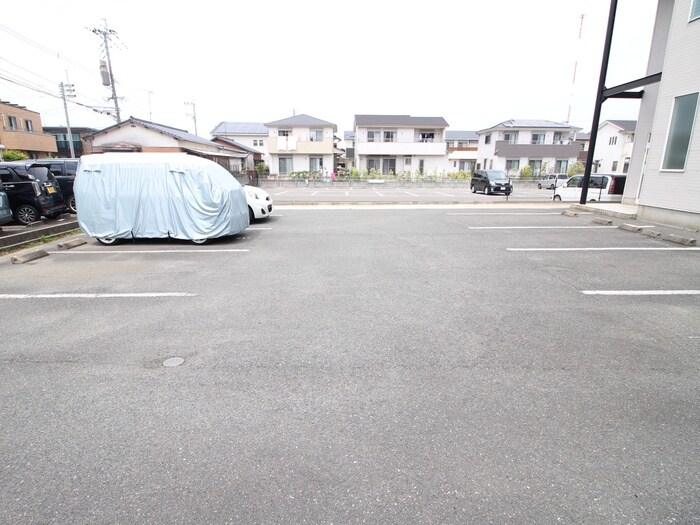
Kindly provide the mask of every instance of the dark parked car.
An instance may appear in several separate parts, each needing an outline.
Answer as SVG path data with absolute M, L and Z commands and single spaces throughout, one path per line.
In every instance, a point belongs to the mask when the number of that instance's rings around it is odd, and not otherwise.
M 69 212 L 77 214 L 73 186 L 79 162 L 79 159 L 51 159 L 38 159 L 31 162 L 35 165 L 39 165 L 48 166 L 60 186 L 62 194 Z
M 0 226 L 6 224 L 11 221 L 13 217 L 12 210 L 9 203 L 9 198 L 4 190 L 2 182 L 0 180 Z
M 513 187 L 509 178 L 504 171 L 496 170 L 476 170 L 473 174 L 471 180 L 471 192 L 483 191 L 486 195 L 494 193 L 504 193 L 509 196 L 513 191 Z
M 42 216 L 49 218 L 57 218 L 65 209 L 65 205 L 60 188 L 54 177 L 46 166 L 34 165 L 25 161 L 0 163 L 0 180 L 8 197 L 15 220 L 22 224 L 29 224 L 38 220 Z

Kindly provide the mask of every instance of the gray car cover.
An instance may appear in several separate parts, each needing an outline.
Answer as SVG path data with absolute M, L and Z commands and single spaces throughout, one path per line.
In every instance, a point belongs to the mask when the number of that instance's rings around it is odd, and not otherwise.
M 244 188 L 225 168 L 210 160 L 181 153 L 105 153 L 85 155 L 81 157 L 74 188 L 79 226 L 88 236 L 103 238 L 167 238 L 201 240 L 236 234 L 248 227 L 249 217 Z

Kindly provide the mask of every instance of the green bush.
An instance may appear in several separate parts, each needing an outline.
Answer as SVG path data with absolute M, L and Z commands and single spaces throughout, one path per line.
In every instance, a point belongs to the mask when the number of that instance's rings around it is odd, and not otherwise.
M 9 150 L 5 150 L 2 155 L 2 160 L 7 161 L 11 161 L 26 160 L 30 157 L 21 151 L 15 150 Z
M 522 169 L 521 167 L 520 174 L 521 178 L 526 179 L 528 179 L 532 177 L 532 169 L 530 165 L 525 165 Z

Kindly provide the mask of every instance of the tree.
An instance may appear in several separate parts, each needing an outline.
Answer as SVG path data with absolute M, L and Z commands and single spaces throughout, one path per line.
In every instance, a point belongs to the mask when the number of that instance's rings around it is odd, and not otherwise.
M 585 169 L 584 165 L 580 162 L 573 163 L 575 164 L 570 165 L 568 171 L 567 170 L 567 175 L 572 176 L 584 173 Z
M 2 161 L 10 161 L 27 160 L 29 157 L 24 152 L 10 149 L 3 152 L 2 157 Z
M 532 175 L 532 169 L 530 165 L 526 165 L 520 170 L 520 174 L 522 178 L 526 179 L 531 177 Z

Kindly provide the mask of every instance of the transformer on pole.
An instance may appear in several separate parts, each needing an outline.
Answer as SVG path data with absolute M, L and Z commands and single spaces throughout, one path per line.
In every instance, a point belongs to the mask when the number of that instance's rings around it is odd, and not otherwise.
M 121 120 L 120 112 L 114 79 L 109 48 L 110 37 L 117 34 L 114 30 L 108 29 L 106 19 L 103 19 L 104 23 L 104 28 L 95 28 L 90 31 L 102 38 L 104 43 L 106 62 L 102 60 L 100 62 L 100 72 L 103 85 L 111 88 L 112 95 L 110 99 L 113 101 L 115 109 L 116 119 L 119 124 Z

